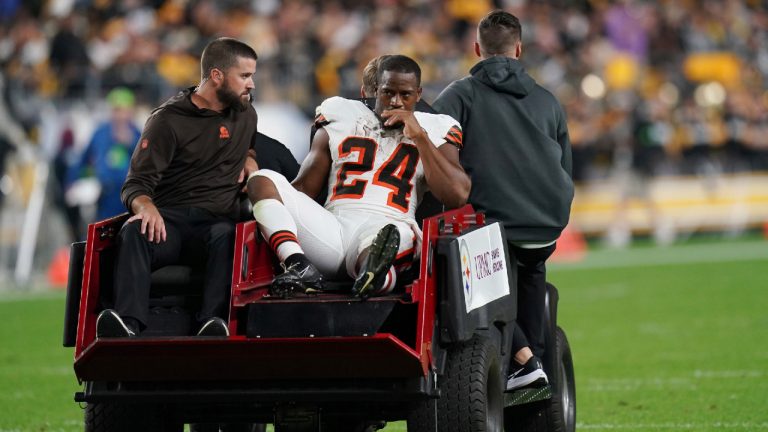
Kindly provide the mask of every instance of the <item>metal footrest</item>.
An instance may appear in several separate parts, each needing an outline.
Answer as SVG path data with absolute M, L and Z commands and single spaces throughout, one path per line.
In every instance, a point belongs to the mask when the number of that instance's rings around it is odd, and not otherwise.
M 525 388 L 513 391 L 514 392 L 505 393 L 504 397 L 505 399 L 504 404 L 506 407 L 510 406 L 519 405 L 552 398 L 552 389 L 550 385 L 538 388 Z
M 376 334 L 393 309 L 398 300 L 397 298 L 376 298 L 363 301 L 351 299 L 346 296 L 332 300 L 319 296 L 315 298 L 299 298 L 283 300 L 259 301 L 248 305 L 248 320 L 246 328 L 247 337 L 252 338 L 328 337 L 341 336 L 371 336 Z
M 317 407 L 280 406 L 276 411 L 275 418 L 275 430 L 279 432 L 287 432 L 320 431 L 320 413 Z

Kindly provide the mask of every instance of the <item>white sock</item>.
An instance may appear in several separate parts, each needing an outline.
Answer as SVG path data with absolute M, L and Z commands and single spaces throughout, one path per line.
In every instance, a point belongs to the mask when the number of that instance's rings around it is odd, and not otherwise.
M 258 224 L 263 237 L 267 240 L 271 248 L 277 255 L 281 262 L 284 262 L 287 257 L 296 253 L 304 253 L 298 242 L 297 235 L 297 228 L 293 218 L 282 202 L 275 199 L 263 199 L 254 204 L 252 209 L 254 217 Z
M 385 278 L 385 281 L 381 289 L 377 292 L 373 294 L 377 295 L 385 295 L 391 292 L 395 288 L 397 281 L 397 273 L 394 266 L 390 266 L 390 267 Z

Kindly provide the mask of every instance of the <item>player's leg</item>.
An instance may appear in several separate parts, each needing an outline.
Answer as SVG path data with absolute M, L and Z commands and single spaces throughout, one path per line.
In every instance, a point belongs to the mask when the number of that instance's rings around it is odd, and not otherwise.
M 251 199 L 263 197 L 253 205 L 253 211 L 261 232 L 286 269 L 284 273 L 277 276 L 272 287 L 286 294 L 297 288 L 306 292 L 322 288 L 322 273 L 327 274 L 336 273 L 343 259 L 340 225 L 334 216 L 306 195 L 298 191 L 280 174 L 267 170 L 262 170 L 257 172 L 249 182 L 249 191 L 258 187 L 261 191 L 259 195 L 248 192 Z M 282 284 L 289 291 L 281 290 Z
M 400 243 L 396 254 L 389 267 L 384 280 L 380 287 L 375 288 L 372 295 L 384 295 L 392 292 L 395 288 L 401 275 L 413 266 L 416 255 L 417 236 L 408 224 L 400 223 L 395 223 L 400 236 Z M 358 268 L 361 269 L 364 262 L 370 259 L 370 255 L 373 248 L 369 247 L 364 249 L 360 254 L 358 260 L 359 265 Z
M 373 295 L 383 295 L 392 291 L 396 285 L 398 269 L 402 270 L 410 264 L 413 256 L 415 237 L 413 232 L 407 224 L 380 217 L 373 216 L 358 225 L 351 236 L 345 237 L 351 239 L 347 252 L 347 265 L 349 274 L 356 279 L 352 289 L 354 295 L 364 298 Z
M 252 174 L 247 183 L 247 187 L 249 199 L 253 204 L 252 211 L 255 219 L 259 224 L 259 229 L 262 235 L 269 243 L 271 248 L 282 262 L 295 253 L 304 253 L 298 242 L 296 225 L 291 214 L 284 206 L 281 195 L 271 175 L 267 175 L 263 170 Z
M 360 266 L 357 277 L 353 285 L 352 291 L 353 295 L 364 298 L 374 295 L 379 295 L 394 288 L 395 281 L 394 262 L 400 242 L 400 234 L 395 225 L 387 224 L 379 230 L 364 254 L 359 255 Z

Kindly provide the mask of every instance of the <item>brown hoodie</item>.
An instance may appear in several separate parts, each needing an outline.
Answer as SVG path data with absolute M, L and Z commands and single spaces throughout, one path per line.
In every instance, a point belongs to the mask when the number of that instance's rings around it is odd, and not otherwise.
M 181 92 L 153 111 L 145 126 L 141 137 L 131 159 L 130 169 L 122 189 L 121 199 L 129 210 L 133 199 L 140 195 L 149 195 L 158 208 L 181 207 L 194 207 L 208 210 L 217 215 L 234 216 L 238 210 L 238 192 L 241 187 L 238 181 L 248 150 L 254 141 L 257 130 L 257 114 L 251 105 L 243 113 L 231 108 L 221 112 L 198 108 L 191 101 L 192 87 Z

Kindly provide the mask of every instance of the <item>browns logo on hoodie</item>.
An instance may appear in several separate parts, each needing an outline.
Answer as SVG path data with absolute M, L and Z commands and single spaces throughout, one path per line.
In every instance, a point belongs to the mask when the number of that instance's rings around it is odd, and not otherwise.
M 191 102 L 192 87 L 181 92 L 153 111 L 144 128 L 140 141 L 133 154 L 128 174 L 122 188 L 121 197 L 126 208 L 130 209 L 132 200 L 141 195 L 148 195 L 158 208 L 192 207 L 205 209 L 216 215 L 236 217 L 239 209 L 238 193 L 242 185 L 238 181 L 248 151 L 254 143 L 257 132 L 257 113 L 251 105 L 244 111 L 229 108 L 221 112 L 199 108 Z

